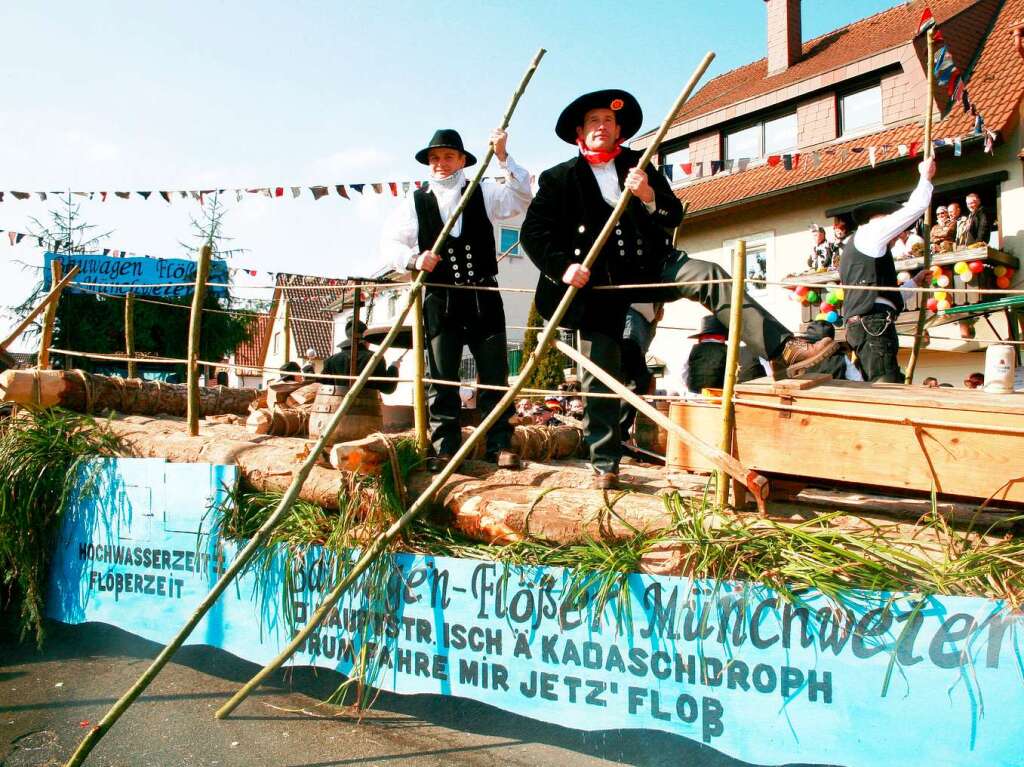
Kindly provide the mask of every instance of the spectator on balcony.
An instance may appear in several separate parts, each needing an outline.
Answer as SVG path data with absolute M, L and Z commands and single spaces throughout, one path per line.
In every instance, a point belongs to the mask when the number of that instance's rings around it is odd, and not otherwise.
M 967 207 L 970 212 L 967 218 L 965 232 L 965 245 L 969 246 L 979 242 L 988 244 L 991 232 L 991 223 L 987 212 L 983 207 L 979 196 L 972 192 L 966 196 Z
M 930 230 L 930 241 L 933 252 L 942 252 L 952 250 L 955 239 L 955 225 L 951 223 L 948 211 L 945 206 L 938 206 L 935 210 L 935 221 Z
M 949 223 L 954 227 L 953 236 L 955 247 L 962 247 L 966 245 L 967 229 L 967 217 L 962 214 L 962 210 L 959 202 L 953 201 L 947 205 L 947 211 L 949 218 Z

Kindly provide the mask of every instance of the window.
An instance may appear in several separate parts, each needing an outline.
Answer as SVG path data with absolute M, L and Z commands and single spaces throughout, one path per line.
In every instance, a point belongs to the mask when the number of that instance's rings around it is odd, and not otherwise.
M 768 278 L 768 266 L 773 256 L 774 244 L 774 232 L 763 232 L 725 241 L 723 245 L 723 252 L 728 259 L 727 268 L 731 266 L 733 253 L 738 239 L 744 239 L 746 243 L 746 271 L 747 289 L 755 293 L 764 292 L 767 287 L 765 282 Z
M 782 154 L 795 150 L 797 146 L 797 115 L 793 112 L 725 133 L 725 159 L 735 161 L 743 159 L 758 159 L 767 155 Z
M 520 230 L 516 228 L 504 227 L 500 227 L 500 238 L 499 255 L 507 253 L 507 257 L 520 256 L 519 240 L 520 236 Z
M 672 169 L 665 174 L 670 182 L 688 179 L 689 175 L 685 172 L 681 166 L 690 162 L 689 144 L 683 146 L 678 146 L 661 153 L 660 164 L 662 168 L 669 167 Z
M 742 129 L 727 133 L 725 140 L 725 160 L 737 160 L 745 158 L 761 158 L 761 135 L 762 125 L 758 124 Z
M 764 155 L 782 154 L 791 152 L 797 148 L 797 117 L 795 112 L 772 120 L 766 120 L 764 124 Z
M 875 85 L 868 88 L 844 95 L 840 97 L 840 129 L 843 136 L 860 133 L 870 129 L 879 128 L 882 124 L 882 108 L 881 85 Z
M 396 291 L 388 294 L 388 319 L 392 318 L 396 316 L 399 297 Z

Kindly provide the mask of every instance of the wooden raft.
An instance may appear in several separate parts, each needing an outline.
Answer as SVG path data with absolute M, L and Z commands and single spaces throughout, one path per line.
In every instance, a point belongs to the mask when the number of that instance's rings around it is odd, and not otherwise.
M 899 490 L 930 492 L 933 484 L 939 494 L 974 499 L 1024 503 L 1024 394 L 997 395 L 978 390 L 946 390 L 891 384 L 838 381 L 794 380 L 774 382 L 767 378 L 737 386 L 734 453 L 741 462 L 760 472 Z M 670 418 L 705 440 L 714 438 L 721 426 L 719 405 L 709 402 L 671 403 Z M 670 438 L 667 461 L 671 467 L 710 472 L 707 462 Z

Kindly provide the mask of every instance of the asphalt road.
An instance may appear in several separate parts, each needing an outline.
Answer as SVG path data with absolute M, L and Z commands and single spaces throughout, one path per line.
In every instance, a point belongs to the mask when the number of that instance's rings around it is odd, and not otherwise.
M 213 720 L 213 711 L 256 671 L 256 666 L 214 648 L 184 648 L 96 748 L 88 763 L 97 767 L 109 765 L 326 767 L 336 765 L 479 765 L 575 767 L 622 764 L 709 767 L 744 767 L 741 763 L 703 745 L 659 732 L 629 730 L 587 733 L 525 719 L 475 702 L 436 696 L 381 695 L 373 709 L 360 719 L 352 710 L 320 705 L 342 678 L 334 673 L 301 669 L 278 676 L 250 698 L 226 721 Z M 154 657 L 159 647 L 114 628 L 95 624 L 76 626 L 50 624 L 48 639 L 41 653 L 32 642 L 20 644 L 0 615 L 0 764 L 10 767 L 63 764 L 92 722 L 97 722 Z

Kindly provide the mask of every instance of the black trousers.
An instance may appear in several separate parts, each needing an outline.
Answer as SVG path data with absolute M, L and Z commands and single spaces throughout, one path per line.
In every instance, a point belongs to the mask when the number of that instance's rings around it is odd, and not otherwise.
M 898 362 L 899 341 L 894 320 L 894 312 L 885 310 L 863 316 L 859 319 L 847 323 L 846 330 L 848 343 L 856 353 L 858 366 L 865 380 L 871 382 L 904 383 L 905 379 Z
M 646 350 L 641 349 L 641 344 L 634 338 L 623 338 L 621 345 L 621 359 L 622 381 L 630 388 L 641 396 L 648 393 L 653 377 L 646 364 Z M 635 422 L 636 412 L 634 407 L 625 402 L 620 403 L 620 432 L 622 439 L 627 439 Z
M 475 361 L 479 383 L 505 386 L 508 380 L 507 346 L 503 305 L 499 294 L 494 292 L 440 289 L 427 291 L 424 300 L 424 319 L 429 378 L 458 381 L 464 348 L 468 347 Z M 427 384 L 430 437 L 435 455 L 453 455 L 461 445 L 461 428 L 460 421 L 461 401 L 458 385 Z M 486 436 L 486 451 L 492 453 L 509 446 L 513 428 L 508 420 L 514 413 L 511 405 Z M 488 413 L 497 405 L 505 392 L 481 388 L 476 396 L 480 413 Z
M 730 274 L 716 263 L 689 258 L 684 252 L 677 252 L 676 256 L 668 261 L 662 272 L 661 282 L 699 282 L 709 280 L 726 280 L 718 283 L 660 288 L 649 291 L 640 291 L 641 297 L 630 297 L 631 301 L 671 302 L 683 298 L 698 302 L 711 312 L 728 328 L 730 319 L 731 299 Z M 747 293 L 744 300 L 742 314 L 742 340 L 756 357 L 771 359 L 781 353 L 784 344 L 793 334 Z
M 584 424 L 584 441 L 589 451 L 591 465 L 600 472 L 617 472 L 622 452 L 620 424 L 621 408 L 618 398 L 588 397 L 585 399 Z M 622 339 L 594 331 L 580 330 L 581 353 L 617 379 L 622 380 L 622 363 L 621 359 Z M 582 389 L 586 393 L 610 393 L 609 389 L 584 368 L 581 378 Z

